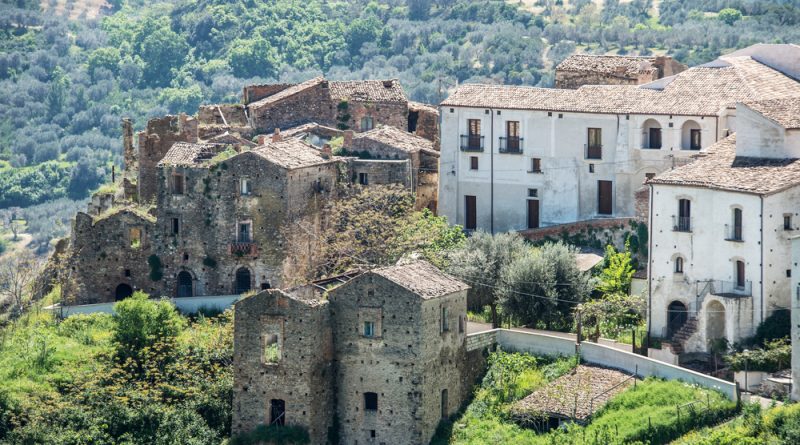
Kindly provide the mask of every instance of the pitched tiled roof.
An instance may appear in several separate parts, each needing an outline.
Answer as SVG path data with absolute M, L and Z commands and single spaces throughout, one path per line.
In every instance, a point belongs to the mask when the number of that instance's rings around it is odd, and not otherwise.
M 313 134 L 319 134 L 334 137 L 343 134 L 344 131 L 335 128 L 322 125 L 315 122 L 308 123 L 286 129 L 281 131 L 281 135 L 285 137 L 292 137 L 303 136 L 310 133 Z
M 800 83 L 748 57 L 730 57 L 684 71 L 676 75 L 643 85 L 587 85 L 575 90 L 494 85 L 466 84 L 460 86 L 440 105 L 486 108 L 523 109 L 554 111 L 623 114 L 656 114 L 714 116 L 727 107 L 734 107 L 736 102 L 772 99 L 800 95 Z
M 775 193 L 800 184 L 800 159 L 784 159 L 741 157 L 736 157 L 736 136 L 731 135 L 708 148 L 707 152 L 698 156 L 696 161 L 658 175 L 651 179 L 646 183 L 701 187 L 707 188 L 764 195 Z
M 786 129 L 800 129 L 800 97 L 777 99 L 764 101 L 746 102 L 744 105 L 771 120 L 777 123 Z
M 293 85 L 275 94 L 266 97 L 255 102 L 249 104 L 248 107 L 253 108 L 260 108 L 264 106 L 272 104 L 319 84 L 323 82 L 324 78 L 320 76 L 308 80 L 304 82 Z
M 224 144 L 206 143 L 199 143 L 177 142 L 170 148 L 162 159 L 158 164 L 160 166 L 193 166 L 201 164 L 209 160 L 228 146 Z
M 389 80 L 367 80 L 345 81 L 333 81 L 329 82 L 331 97 L 335 100 L 343 100 L 361 102 L 402 103 L 406 103 L 408 100 L 399 81 L 395 79 Z
M 371 271 L 419 295 L 424 299 L 430 299 L 448 295 L 455 292 L 468 289 L 469 286 L 442 272 L 438 268 L 425 261 L 419 260 L 413 262 L 375 269 Z
M 434 114 L 439 115 L 439 110 L 435 106 L 419 102 L 409 101 L 408 106 L 410 111 L 422 111 Z
M 657 69 L 653 66 L 656 57 L 600 55 L 575 54 L 570 56 L 557 65 L 556 70 L 565 71 L 589 71 L 593 72 L 624 77 L 634 77 L 640 74 L 647 73 L 651 73 Z
M 438 152 L 433 149 L 433 142 L 424 138 L 396 128 L 392 126 L 386 126 L 384 125 L 354 136 L 354 141 L 369 141 L 373 141 L 387 145 L 409 153 L 413 153 L 421 150 L 430 152 L 438 156 Z
M 338 162 L 325 159 L 321 156 L 320 152 L 312 146 L 297 139 L 288 138 L 281 141 L 269 143 L 255 148 L 251 151 L 272 163 L 286 169 L 293 169 L 307 167 L 330 162 Z

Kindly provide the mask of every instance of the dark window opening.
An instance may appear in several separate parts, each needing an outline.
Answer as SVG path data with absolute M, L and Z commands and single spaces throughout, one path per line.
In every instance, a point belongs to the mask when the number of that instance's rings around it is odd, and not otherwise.
M 613 192 L 613 188 L 612 181 L 608 181 L 600 180 L 598 183 L 598 214 L 604 215 L 608 215 L 612 214 L 613 210 L 612 202 L 613 198 L 612 194 Z
M 784 215 L 783 220 L 783 226 L 784 230 L 793 230 L 792 225 L 792 216 L 790 215 Z
M 282 426 L 285 425 L 285 413 L 286 409 L 285 405 L 285 401 L 280 399 L 272 399 L 270 402 L 270 425 Z
M 261 284 L 261 288 L 262 290 L 266 290 L 271 288 L 271 286 L 269 282 L 262 282 Z
M 449 415 L 448 411 L 448 390 L 444 388 L 441 392 L 441 417 L 442 419 L 446 419 Z
M 172 218 L 172 233 L 175 235 L 179 234 L 180 229 L 180 225 L 179 218 Z
M 701 130 L 697 129 L 690 129 L 690 150 L 701 150 Z
M 670 338 L 684 325 L 688 318 L 687 306 L 678 301 L 674 301 L 667 307 L 668 316 L 667 331 L 667 337 Z
M 466 195 L 465 198 L 466 211 L 465 212 L 465 230 L 474 230 L 477 228 L 476 203 L 476 196 Z
M 251 275 L 249 269 L 242 267 L 237 270 L 235 274 L 235 294 L 242 294 L 251 290 Z
M 684 269 L 683 258 L 681 257 L 676 257 L 675 262 L 675 268 L 674 272 L 677 273 L 683 273 Z
M 244 242 L 246 243 L 251 241 L 251 225 L 248 221 L 248 223 L 240 223 L 238 233 L 238 242 Z
M 679 209 L 677 221 L 675 225 L 675 230 L 678 231 L 688 232 L 691 231 L 691 201 L 687 199 L 679 199 Z
M 531 172 L 535 173 L 541 173 L 541 159 L 539 158 L 532 158 Z
M 359 184 L 364 186 L 368 185 L 369 182 L 368 177 L 368 173 L 359 173 L 358 180 Z
M 733 211 L 733 229 L 730 235 L 732 240 L 741 241 L 742 239 L 742 210 L 736 207 Z
M 378 394 L 373 392 L 364 392 L 364 409 L 368 411 L 377 411 L 378 407 Z
M 173 178 L 172 185 L 172 190 L 173 194 L 184 194 L 184 176 L 181 174 L 176 174 L 171 178 Z
M 417 111 L 409 111 L 408 116 L 408 132 L 412 133 L 416 131 L 419 117 L 419 112 Z
M 131 270 L 129 269 L 125 269 L 124 274 L 125 277 L 130 277 L 131 275 Z
M 540 211 L 539 206 L 539 199 L 527 199 L 527 228 L 532 229 L 539 228 L 540 223 L 539 220 L 539 215 Z M 531 190 L 536 190 L 534 189 L 528 189 Z
M 739 289 L 745 289 L 745 263 L 740 260 L 736 260 L 736 287 Z
M 649 128 L 649 149 L 658 149 L 662 148 L 662 135 L 661 128 Z
M 600 128 L 588 128 L 587 136 L 586 155 L 586 159 L 602 159 L 602 132 Z
M 478 170 L 479 168 L 479 158 L 476 156 L 471 156 L 470 159 L 470 169 L 473 170 Z

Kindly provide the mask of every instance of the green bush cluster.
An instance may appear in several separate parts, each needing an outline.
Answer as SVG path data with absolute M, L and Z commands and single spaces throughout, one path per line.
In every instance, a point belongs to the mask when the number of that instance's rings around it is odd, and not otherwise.
M 717 427 L 702 429 L 688 434 L 674 443 L 678 445 L 749 445 L 778 444 L 795 444 L 800 443 L 800 404 L 785 405 L 764 410 L 758 404 L 749 404 L 743 408 L 743 415 L 733 421 Z

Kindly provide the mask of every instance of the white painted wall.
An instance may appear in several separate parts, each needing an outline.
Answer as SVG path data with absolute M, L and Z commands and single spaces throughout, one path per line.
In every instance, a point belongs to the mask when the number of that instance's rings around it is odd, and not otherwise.
M 792 289 L 790 298 L 791 302 L 791 332 L 792 354 L 791 365 L 793 386 L 792 386 L 791 399 L 796 401 L 800 400 L 800 235 L 796 235 L 791 240 L 791 262 L 792 268 L 791 289 Z
M 455 107 L 441 107 L 441 140 L 439 212 L 454 223 L 465 224 L 465 195 L 477 196 L 477 227 L 488 231 L 492 229 L 492 212 L 494 232 L 527 229 L 527 211 L 528 189 L 537 189 L 540 209 L 540 226 L 568 223 L 603 216 L 617 217 L 634 215 L 634 192 L 641 187 L 647 173 L 657 173 L 672 168 L 675 158 L 688 157 L 698 152 L 682 149 L 682 130 L 687 122 L 701 128 L 703 149 L 717 140 L 719 128 L 715 117 L 621 115 Z M 480 119 L 484 145 L 483 153 L 461 152 L 460 147 L 461 135 L 467 135 L 468 119 Z M 499 153 L 500 137 L 506 137 L 506 121 L 519 121 L 523 146 L 523 154 Z M 598 215 L 598 180 L 613 181 L 613 214 Z M 601 160 L 584 159 L 588 128 L 601 128 L 603 148 Z M 641 148 L 648 126 L 655 121 L 662 127 L 662 148 L 657 150 Z M 531 158 L 540 158 L 542 173 L 531 173 Z M 473 155 L 478 158 L 479 170 L 470 170 L 470 159 Z M 590 163 L 595 171 L 590 173 Z
M 800 130 L 786 130 L 778 124 L 766 118 L 743 104 L 738 104 L 736 113 L 739 117 L 739 130 L 737 134 L 737 155 L 741 156 L 775 158 L 779 159 L 788 158 L 800 158 Z

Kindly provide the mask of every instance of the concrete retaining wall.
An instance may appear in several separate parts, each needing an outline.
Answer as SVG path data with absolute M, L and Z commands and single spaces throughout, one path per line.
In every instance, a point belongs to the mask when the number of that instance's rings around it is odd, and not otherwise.
M 582 342 L 580 348 L 581 359 L 588 363 L 614 368 L 630 373 L 636 372 L 640 377 L 653 376 L 670 380 L 680 380 L 713 389 L 718 390 L 732 400 L 737 400 L 737 389 L 735 384 L 670 364 L 639 355 L 606 346 L 588 342 Z M 542 334 L 496 329 L 496 342 L 503 350 L 546 355 L 562 355 L 566 356 L 575 354 L 576 350 L 575 343 L 571 340 Z M 486 335 L 487 331 L 479 334 Z
M 218 310 L 224 310 L 232 306 L 240 297 L 240 295 L 227 295 L 225 296 L 208 296 L 177 298 L 171 298 L 169 299 L 176 307 L 181 312 L 186 314 L 197 313 L 200 308 Z M 104 313 L 112 314 L 114 303 L 99 303 L 95 304 L 67 306 L 54 305 L 44 308 L 58 314 L 63 317 L 66 317 L 77 314 Z

